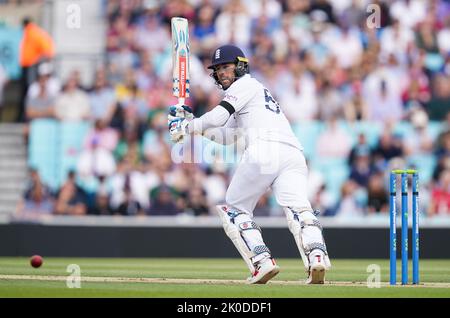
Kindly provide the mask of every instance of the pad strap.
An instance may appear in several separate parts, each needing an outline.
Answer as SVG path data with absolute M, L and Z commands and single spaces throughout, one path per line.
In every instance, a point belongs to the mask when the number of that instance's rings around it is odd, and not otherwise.
M 240 232 L 242 232 L 248 230 L 253 230 L 253 229 L 257 230 L 262 233 L 262 231 L 260 227 L 253 221 L 247 221 L 239 224 L 239 228 Z

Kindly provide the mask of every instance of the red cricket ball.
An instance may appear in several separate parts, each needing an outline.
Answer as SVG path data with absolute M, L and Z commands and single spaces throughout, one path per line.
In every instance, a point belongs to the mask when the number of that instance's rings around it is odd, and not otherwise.
M 41 266 L 43 262 L 43 261 L 42 257 L 38 255 L 35 255 L 31 257 L 30 262 L 31 266 L 34 266 L 32 267 L 37 268 Z

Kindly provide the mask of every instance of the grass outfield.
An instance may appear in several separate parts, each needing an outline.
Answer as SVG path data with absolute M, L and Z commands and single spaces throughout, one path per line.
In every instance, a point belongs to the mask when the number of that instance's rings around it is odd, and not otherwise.
M 71 258 L 45 258 L 43 266 L 37 269 L 30 267 L 28 258 L 0 258 L 0 298 L 5 297 L 156 297 L 173 298 L 198 297 L 202 298 L 211 297 L 217 298 L 232 297 L 272 298 L 281 297 L 421 297 L 450 297 L 450 260 L 420 260 L 421 285 L 417 286 L 388 286 L 388 260 L 332 260 L 333 268 L 327 274 L 327 284 L 314 286 L 302 284 L 301 280 L 306 279 L 302 269 L 301 260 L 287 259 L 277 259 L 282 271 L 268 285 L 246 285 L 247 268 L 241 259 L 173 259 Z M 78 264 L 81 269 L 81 288 L 68 288 L 65 282 L 70 273 L 66 271 L 69 264 Z M 381 269 L 381 288 L 368 288 L 366 282 L 370 274 L 366 271 L 370 264 L 378 264 Z M 398 271 L 402 267 L 398 264 Z

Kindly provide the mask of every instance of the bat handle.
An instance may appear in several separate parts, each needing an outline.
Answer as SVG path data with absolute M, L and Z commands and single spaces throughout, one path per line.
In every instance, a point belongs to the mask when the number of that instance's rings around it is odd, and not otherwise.
M 178 105 L 181 106 L 185 105 L 185 98 L 178 98 Z

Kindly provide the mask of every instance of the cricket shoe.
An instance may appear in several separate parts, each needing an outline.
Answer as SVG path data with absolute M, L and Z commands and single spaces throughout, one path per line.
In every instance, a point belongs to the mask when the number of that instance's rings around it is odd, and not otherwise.
M 280 269 L 278 265 L 276 265 L 275 260 L 271 258 L 269 258 L 255 266 L 255 270 L 251 277 L 248 278 L 247 281 L 250 284 L 264 284 L 268 282 L 268 281 L 278 274 Z
M 319 250 L 318 250 L 311 252 L 310 258 L 309 275 L 306 281 L 306 284 L 324 284 L 327 267 L 324 260 L 325 255 L 324 255 L 323 251 Z

